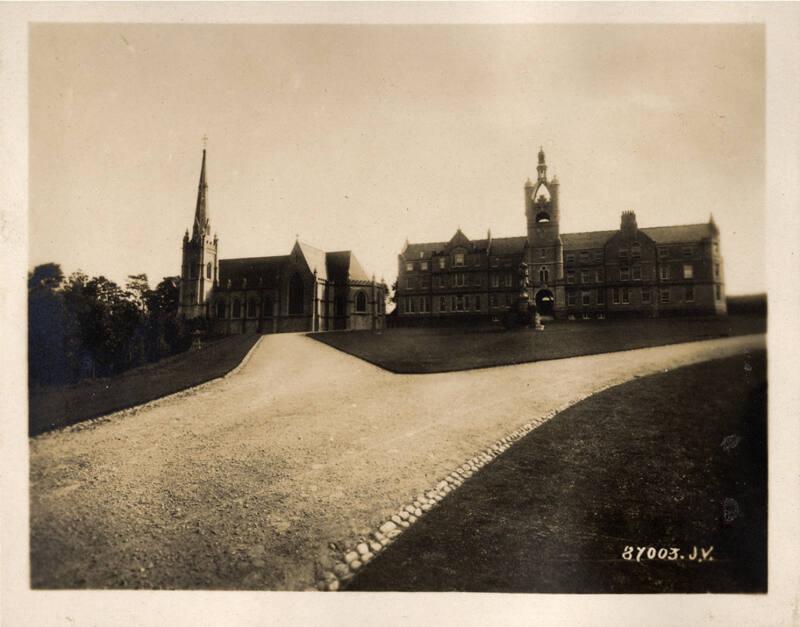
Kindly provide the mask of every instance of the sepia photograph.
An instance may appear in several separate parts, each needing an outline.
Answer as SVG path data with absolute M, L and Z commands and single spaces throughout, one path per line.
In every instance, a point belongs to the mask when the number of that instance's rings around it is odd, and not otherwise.
M 758 601 L 774 591 L 773 439 L 779 426 L 773 390 L 773 328 L 768 199 L 768 30 L 763 20 L 698 21 L 430 20 L 401 23 L 337 19 L 331 20 L 35 20 L 27 24 L 27 284 L 23 318 L 25 409 L 13 420 L 26 423 L 26 582 L 29 591 L 303 592 L 302 602 L 389 592 L 416 593 L 402 598 L 492 599 L 603 595 L 624 599 L 717 592 Z

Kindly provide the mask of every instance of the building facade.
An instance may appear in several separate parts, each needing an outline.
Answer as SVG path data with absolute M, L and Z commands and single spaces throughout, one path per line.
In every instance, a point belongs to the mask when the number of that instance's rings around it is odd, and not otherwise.
M 598 319 L 629 316 L 656 317 L 674 315 L 721 315 L 727 313 L 719 230 L 711 216 L 707 223 L 675 226 L 639 228 L 633 211 L 623 211 L 618 230 L 561 234 L 558 177 L 548 178 L 544 151 L 539 150 L 536 182 L 525 181 L 524 195 L 527 235 L 518 237 L 493 238 L 490 230 L 484 239 L 471 240 L 459 229 L 448 242 L 406 243 L 398 258 L 397 318 L 409 324 L 500 318 L 515 302 L 523 289 L 544 317 L 578 319 Z M 527 266 L 529 286 L 523 285 L 519 270 L 523 261 Z
M 204 149 L 194 222 L 191 235 L 187 229 L 183 239 L 180 291 L 180 313 L 184 320 L 202 321 L 211 333 L 224 335 L 249 332 L 265 333 L 359 329 L 379 329 L 384 327 L 386 285 L 368 276 L 351 251 L 326 252 L 296 240 L 289 255 L 232 259 L 218 259 L 219 241 L 217 235 L 212 235 L 208 206 L 208 188 L 206 172 L 206 153 Z

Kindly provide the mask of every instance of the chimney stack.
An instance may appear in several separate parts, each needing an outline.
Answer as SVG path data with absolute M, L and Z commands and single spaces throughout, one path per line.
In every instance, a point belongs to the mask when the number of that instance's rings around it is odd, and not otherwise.
M 629 211 L 623 211 L 621 215 L 621 224 L 620 229 L 625 233 L 633 235 L 637 232 L 638 228 L 636 220 L 635 212 L 631 210 Z

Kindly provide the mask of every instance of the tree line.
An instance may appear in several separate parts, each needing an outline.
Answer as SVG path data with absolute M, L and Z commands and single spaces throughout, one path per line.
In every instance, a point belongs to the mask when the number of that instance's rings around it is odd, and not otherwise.
M 114 375 L 133 367 L 156 361 L 162 357 L 188 349 L 191 337 L 178 321 L 178 277 L 166 277 L 152 290 L 145 274 L 131 275 L 123 287 L 103 276 L 90 277 L 79 270 L 65 277 L 59 264 L 48 263 L 37 266 L 28 275 L 28 309 L 29 329 L 28 344 L 29 382 L 33 385 L 54 385 L 77 382 L 83 379 Z

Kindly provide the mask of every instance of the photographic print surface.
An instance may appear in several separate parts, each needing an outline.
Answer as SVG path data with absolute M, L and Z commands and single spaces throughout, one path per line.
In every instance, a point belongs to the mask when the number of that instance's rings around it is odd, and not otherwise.
M 582 593 L 767 592 L 767 451 L 765 221 L 765 29 L 759 24 L 410 25 L 40 24 L 29 29 L 30 212 L 29 313 L 30 586 L 35 589 L 138 589 Z

